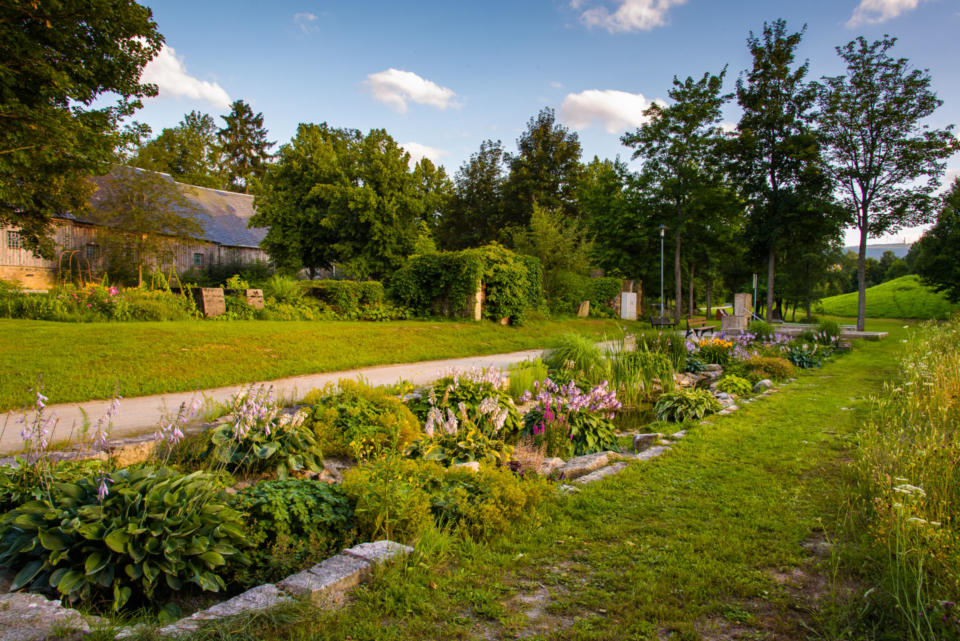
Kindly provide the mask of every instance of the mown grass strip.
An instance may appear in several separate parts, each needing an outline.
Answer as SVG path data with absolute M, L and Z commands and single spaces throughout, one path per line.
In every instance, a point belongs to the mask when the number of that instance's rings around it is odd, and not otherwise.
M 350 322 L 191 321 L 142 323 L 69 323 L 0 319 L 0 409 L 15 408 L 33 400 L 29 391 L 41 379 L 51 403 L 76 402 L 111 397 L 116 384 L 124 397 L 194 390 L 276 378 L 386 364 L 500 353 L 547 346 L 555 335 L 574 331 L 597 338 L 619 334 L 619 327 L 640 328 L 639 323 L 586 319 L 531 321 L 520 327 L 505 327 L 492 323 L 413 321 L 376 323 Z
M 853 433 L 867 407 L 867 400 L 893 372 L 901 331 L 896 323 L 878 323 L 876 328 L 891 331 L 889 340 L 858 344 L 857 349 L 820 369 L 802 373 L 798 381 L 728 417 L 714 417 L 694 428 L 666 457 L 633 465 L 622 474 L 547 504 L 532 523 L 523 523 L 506 536 L 488 543 L 475 543 L 435 531 L 421 541 L 415 557 L 384 572 L 344 610 L 324 613 L 304 608 L 294 622 L 271 615 L 224 623 L 198 638 L 354 639 L 367 640 L 502 638 L 620 640 L 624 639 L 805 638 L 825 623 L 815 600 L 805 598 L 776 578 L 800 567 L 808 573 L 820 573 L 804 543 L 835 523 L 843 493 L 843 481 Z

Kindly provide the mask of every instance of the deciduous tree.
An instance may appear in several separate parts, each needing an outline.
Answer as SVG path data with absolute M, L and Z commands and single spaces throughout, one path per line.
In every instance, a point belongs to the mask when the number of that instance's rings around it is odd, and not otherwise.
M 140 98 L 156 94 L 156 87 L 139 81 L 144 65 L 157 54 L 163 41 L 150 10 L 131 0 L 100 0 L 82 3 L 59 0 L 36 2 L 17 1 L 0 3 L 0 205 L 0 222 L 18 227 L 27 248 L 51 257 L 54 247 L 48 236 L 51 215 L 67 211 L 80 214 L 85 210 L 92 189 L 88 176 L 107 172 L 120 138 L 118 122 L 140 107 Z
M 128 162 L 132 165 L 141 168 L 170 174 L 177 181 L 204 187 L 223 188 L 226 184 L 219 170 L 222 162 L 217 136 L 218 129 L 214 120 L 210 115 L 191 110 L 176 127 L 165 128 L 159 136 L 140 145 Z
M 931 78 L 928 72 L 911 68 L 907 58 L 893 58 L 889 53 L 897 41 L 894 37 L 886 37 L 871 43 L 861 37 L 836 50 L 847 66 L 846 74 L 824 78 L 818 92 L 820 132 L 825 141 L 829 169 L 860 234 L 858 261 L 858 329 L 864 329 L 866 298 L 866 251 L 868 238 L 927 221 L 933 212 L 934 196 L 947 158 L 959 148 L 950 128 L 932 129 L 923 123 L 942 103 L 931 89 Z
M 454 178 L 453 197 L 440 221 L 437 234 L 442 247 L 449 250 L 479 247 L 495 240 L 503 240 L 501 236 L 505 223 L 504 182 L 505 178 L 506 156 L 500 141 L 487 140 L 481 143 L 480 149 L 461 165 Z
M 936 223 L 917 243 L 914 265 L 916 271 L 924 282 L 938 291 L 943 291 L 954 304 L 960 302 L 960 177 L 954 181 L 951 189 L 944 199 L 943 206 L 938 215 Z

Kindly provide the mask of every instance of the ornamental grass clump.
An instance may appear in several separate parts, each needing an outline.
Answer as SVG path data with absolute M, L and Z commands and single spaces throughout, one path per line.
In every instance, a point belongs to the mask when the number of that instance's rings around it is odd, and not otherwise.
M 960 602 L 960 579 L 956 570 L 960 565 L 960 522 L 956 519 L 960 509 L 960 432 L 956 429 L 960 422 L 960 317 L 940 326 L 929 324 L 911 333 L 900 358 L 898 378 L 885 384 L 883 392 L 872 400 L 872 409 L 857 435 L 858 446 L 856 465 L 859 481 L 853 505 L 856 532 L 869 531 L 882 580 L 878 587 L 884 611 L 904 626 L 911 639 L 926 640 L 955 638 L 960 624 L 954 603 Z
M 558 456 L 564 458 L 607 450 L 619 450 L 613 419 L 622 406 L 617 397 L 616 391 L 608 388 L 606 380 L 585 393 L 572 381 L 561 387 L 548 378 L 543 383 L 537 386 L 536 396 L 529 394 L 525 396 L 524 401 L 535 400 L 535 406 L 525 417 L 524 436 L 533 438 L 535 445 L 544 447 L 548 456 Z

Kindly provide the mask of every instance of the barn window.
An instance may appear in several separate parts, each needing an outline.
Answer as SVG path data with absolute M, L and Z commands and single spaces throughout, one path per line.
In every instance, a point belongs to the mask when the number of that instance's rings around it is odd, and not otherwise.
M 94 243 L 88 243 L 85 248 L 85 254 L 86 258 L 90 261 L 96 261 L 99 257 L 99 246 Z
M 20 231 L 12 230 L 7 230 L 7 245 L 9 249 L 20 249 L 23 247 L 21 235 Z
M 202 253 L 193 253 L 193 265 L 196 267 L 204 267 L 204 261 L 205 255 Z

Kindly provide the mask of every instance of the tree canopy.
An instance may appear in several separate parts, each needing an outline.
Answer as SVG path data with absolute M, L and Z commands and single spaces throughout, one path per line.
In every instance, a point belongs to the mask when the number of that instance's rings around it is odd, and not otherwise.
M 48 236 L 51 215 L 66 211 L 81 213 L 86 209 L 92 188 L 87 177 L 108 171 L 121 135 L 120 120 L 136 111 L 142 97 L 156 95 L 157 87 L 140 82 L 142 68 L 157 54 L 163 41 L 150 10 L 131 0 L 101 0 L 81 3 L 51 0 L 40 2 L 0 2 L 0 42 L 4 43 L 0 68 L 0 188 L 0 222 L 19 227 L 25 247 L 50 257 L 54 248 Z M 94 103 L 115 98 L 115 103 L 93 108 Z
M 132 165 L 140 168 L 167 173 L 177 181 L 199 186 L 214 188 L 225 188 L 225 181 L 221 173 L 222 155 L 217 136 L 218 129 L 212 116 L 197 111 L 190 111 L 176 127 L 165 128 L 159 136 L 140 145 L 128 162 Z
M 222 117 L 226 124 L 217 133 L 220 150 L 223 155 L 222 162 L 227 187 L 232 190 L 250 193 L 251 181 L 263 177 L 267 163 L 271 156 L 268 149 L 276 143 L 267 140 L 267 130 L 263 127 L 263 113 L 254 114 L 250 106 L 241 99 L 232 103 L 230 113 Z
M 939 213 L 935 225 L 917 242 L 917 252 L 914 262 L 916 271 L 924 283 L 931 286 L 938 291 L 944 292 L 950 301 L 956 303 L 960 302 L 960 178 L 956 178 L 943 201 L 943 206 Z

